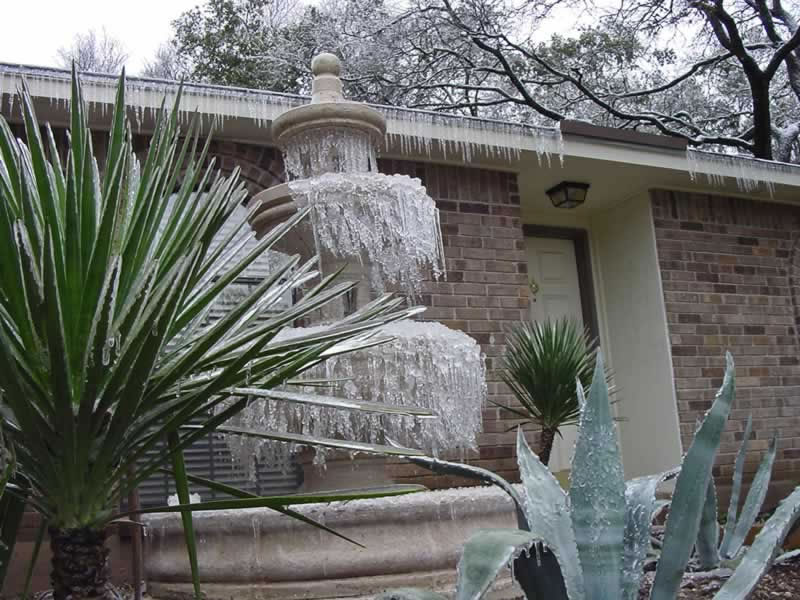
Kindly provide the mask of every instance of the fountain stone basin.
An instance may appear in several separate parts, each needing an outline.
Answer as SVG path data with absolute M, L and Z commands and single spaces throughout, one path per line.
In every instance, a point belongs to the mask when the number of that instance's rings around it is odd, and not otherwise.
M 480 528 L 516 528 L 513 503 L 505 493 L 494 487 L 470 487 L 417 493 L 399 497 L 295 506 L 295 510 L 362 544 L 363 548 L 316 528 L 267 509 L 197 512 L 193 519 L 198 542 L 198 560 L 203 592 L 208 600 L 273 600 L 340 598 L 370 598 L 386 589 L 401 587 L 423 587 L 451 595 L 455 587 L 456 565 L 466 540 Z M 168 513 L 143 516 L 147 528 L 145 562 L 149 595 L 159 598 L 192 598 L 191 574 L 179 514 Z M 520 598 L 520 592 L 506 573 L 495 585 L 491 598 Z

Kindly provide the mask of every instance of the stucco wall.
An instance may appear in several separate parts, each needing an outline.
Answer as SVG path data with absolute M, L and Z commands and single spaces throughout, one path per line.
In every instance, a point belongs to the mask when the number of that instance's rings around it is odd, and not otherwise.
M 728 483 L 747 415 L 752 412 L 754 436 L 745 471 L 751 476 L 774 431 L 778 434 L 779 448 L 774 468 L 773 481 L 796 482 L 800 469 L 800 367 L 797 324 L 798 276 L 798 240 L 800 208 L 736 198 L 665 191 L 652 192 L 653 219 L 668 322 L 683 445 L 689 444 L 697 419 L 708 409 L 722 380 L 725 350 L 730 350 L 736 362 L 737 398 L 722 444 L 716 470 L 720 483 Z
M 657 268 L 656 248 L 649 203 L 647 197 L 634 197 L 592 218 L 591 232 L 602 326 L 603 348 L 613 373 L 615 408 L 620 421 L 619 428 L 626 477 L 633 477 L 660 472 L 678 465 L 681 459 L 681 450 L 663 302 Z

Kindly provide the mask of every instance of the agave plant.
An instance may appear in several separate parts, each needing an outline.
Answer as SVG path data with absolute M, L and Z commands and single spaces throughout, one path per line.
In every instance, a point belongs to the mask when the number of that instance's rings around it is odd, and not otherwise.
M 384 296 L 341 321 L 314 333 L 282 342 L 274 341 L 279 330 L 349 292 L 354 284 L 334 282 L 334 275 L 315 282 L 314 260 L 300 265 L 298 257 L 288 258 L 224 317 L 212 323 L 206 317 L 213 302 L 238 275 L 304 216 L 297 215 L 262 238 L 255 249 L 242 255 L 241 247 L 252 234 L 244 218 L 218 246 L 211 242 L 246 197 L 237 172 L 225 178 L 207 163 L 208 141 L 201 143 L 197 119 L 181 130 L 178 105 L 160 112 L 146 156 L 141 166 L 134 154 L 126 112 L 124 72 L 118 86 L 105 159 L 101 168 L 95 159 L 80 82 L 73 71 L 68 149 L 63 157 L 48 125 L 42 132 L 28 91 L 19 92 L 26 142 L 16 140 L 4 119 L 0 123 L 0 430 L 16 449 L 16 475 L 5 491 L 12 504 L 3 515 L 18 515 L 24 502 L 39 513 L 47 525 L 53 556 L 51 577 L 56 600 L 104 596 L 107 592 L 105 532 L 107 524 L 123 517 L 114 508 L 143 480 L 164 467 L 174 474 L 180 505 L 147 510 L 181 512 L 198 596 L 194 535 L 191 526 L 191 511 L 263 506 L 315 524 L 286 505 L 413 491 L 415 486 L 346 494 L 258 497 L 186 474 L 182 451 L 209 432 L 223 430 L 227 419 L 277 386 L 299 381 L 302 373 L 330 356 L 382 342 L 377 327 L 415 313 L 415 309 L 400 309 L 402 300 Z M 341 409 L 421 415 L 425 411 L 288 392 L 281 399 Z M 236 434 L 362 451 L 400 453 L 395 448 L 238 428 Z M 189 504 L 188 479 L 231 494 L 231 499 Z M 276 303 L 286 292 L 302 286 L 305 293 L 296 304 L 275 314 Z M 5 519 L 4 535 L 13 540 L 13 519 Z
M 718 512 L 717 496 L 713 478 L 710 480 L 702 515 L 696 547 L 697 559 L 702 569 L 713 569 L 719 567 L 723 561 L 736 558 L 743 546 L 746 538 L 757 518 L 767 493 L 777 449 L 777 434 L 773 436 L 753 479 L 741 511 L 739 511 L 739 499 L 742 485 L 744 464 L 752 428 L 752 417 L 748 417 L 740 447 L 735 460 L 731 492 L 723 538 L 719 539 L 720 528 L 717 522 Z
M 595 345 L 579 323 L 572 319 L 564 318 L 559 320 L 516 324 L 508 332 L 507 349 L 504 359 L 502 377 L 520 404 L 521 410 L 500 405 L 504 409 L 526 420 L 523 424 L 532 422 L 542 429 L 537 453 L 543 464 L 548 465 L 555 437 L 561 434 L 561 428 L 578 423 L 579 405 L 575 387 L 576 379 L 586 388 L 590 382 L 594 366 Z
M 638 598 L 644 562 L 651 542 L 650 533 L 658 484 L 678 474 L 650 596 L 651 600 L 674 600 L 697 541 L 698 553 L 706 540 L 699 536 L 710 518 L 708 490 L 713 490 L 711 471 L 735 393 L 733 360 L 728 354 L 724 382 L 684 458 L 682 468 L 625 482 L 608 397 L 608 387 L 599 356 L 587 400 L 580 385 L 581 417 L 568 494 L 528 446 L 520 429 L 516 446 L 522 482 L 521 491 L 487 470 L 429 458 L 411 457 L 411 461 L 437 472 L 467 476 L 500 486 L 515 502 L 519 530 L 480 530 L 467 541 L 458 567 L 457 600 L 481 599 L 499 572 L 510 562 L 514 561 L 514 575 L 529 600 L 633 600 Z M 800 486 L 784 500 L 748 549 L 742 552 L 738 531 L 749 530 L 751 506 L 763 502 L 764 479 L 774 456 L 774 442 L 765 458 L 741 514 L 723 544 L 722 555 L 731 556 L 738 553 L 736 570 L 716 595 L 715 600 L 744 600 L 769 568 L 786 534 L 800 515 Z M 433 600 L 444 598 L 431 592 L 408 589 L 384 593 L 382 600 Z M 737 460 L 737 495 L 740 484 L 744 447 Z

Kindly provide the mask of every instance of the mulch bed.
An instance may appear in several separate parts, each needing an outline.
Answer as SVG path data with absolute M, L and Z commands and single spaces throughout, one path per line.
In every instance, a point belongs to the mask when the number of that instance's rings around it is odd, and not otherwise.
M 761 580 L 749 598 L 751 600 L 800 599 L 800 557 L 794 557 L 778 565 L 774 565 L 771 569 Z M 692 600 L 711 599 L 725 582 L 731 571 L 722 569 L 712 573 L 687 573 L 684 577 L 677 600 Z M 640 600 L 646 600 L 649 596 L 650 588 L 652 584 L 653 572 L 644 573 L 643 584 L 639 596 Z

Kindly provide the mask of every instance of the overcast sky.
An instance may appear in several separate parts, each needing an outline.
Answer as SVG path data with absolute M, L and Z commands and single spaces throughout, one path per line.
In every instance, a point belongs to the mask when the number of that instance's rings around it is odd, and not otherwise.
M 182 12 L 199 4 L 200 0 L 55 0 L 0 0 L 0 62 L 7 62 L 51 66 L 56 65 L 56 51 L 63 46 L 69 46 L 74 35 L 94 28 L 99 32 L 104 26 L 109 34 L 121 40 L 130 56 L 127 66 L 131 73 L 137 73 L 145 60 L 151 58 L 158 45 L 170 36 L 170 22 Z

